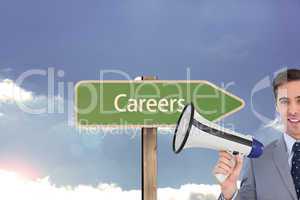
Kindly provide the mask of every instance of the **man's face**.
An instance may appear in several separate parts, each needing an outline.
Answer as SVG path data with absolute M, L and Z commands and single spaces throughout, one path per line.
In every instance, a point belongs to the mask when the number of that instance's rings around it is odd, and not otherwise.
M 278 87 L 277 92 L 278 96 L 277 94 L 276 110 L 279 112 L 280 116 L 285 128 L 285 132 L 291 136 L 297 139 L 300 139 L 300 81 L 290 81 Z

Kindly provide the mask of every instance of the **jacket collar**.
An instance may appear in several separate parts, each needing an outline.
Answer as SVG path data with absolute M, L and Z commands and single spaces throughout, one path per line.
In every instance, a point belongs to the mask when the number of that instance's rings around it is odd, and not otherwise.
M 285 186 L 286 186 L 290 193 L 293 198 L 293 199 L 297 200 L 297 195 L 295 189 L 295 188 L 292 177 L 290 172 L 290 168 L 288 162 L 288 153 L 284 138 L 284 136 L 282 136 L 275 144 L 273 151 L 273 160 L 278 171 L 283 181 Z

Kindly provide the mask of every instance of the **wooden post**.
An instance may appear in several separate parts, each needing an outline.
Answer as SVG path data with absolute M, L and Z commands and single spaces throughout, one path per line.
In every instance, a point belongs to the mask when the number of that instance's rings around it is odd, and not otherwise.
M 142 200 L 156 200 L 157 198 L 157 128 L 142 128 L 142 160 Z M 154 80 L 157 78 L 154 76 L 144 76 L 143 75 L 142 80 Z

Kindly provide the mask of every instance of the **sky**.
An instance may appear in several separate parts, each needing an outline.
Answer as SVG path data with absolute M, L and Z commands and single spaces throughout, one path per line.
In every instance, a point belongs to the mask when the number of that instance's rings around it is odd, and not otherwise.
M 266 144 L 280 136 L 279 132 L 265 125 L 275 118 L 274 103 L 270 81 L 277 72 L 285 68 L 299 68 L 300 32 L 299 10 L 300 2 L 295 0 L 282 1 L 266 0 L 240 1 L 184 0 L 101 0 L 79 1 L 55 0 L 43 2 L 35 0 L 20 1 L 10 0 L 0 0 L 0 130 L 0 184 L 8 189 L 0 196 L 14 200 L 28 192 L 34 196 L 23 196 L 23 199 L 40 199 L 43 192 L 56 191 L 49 199 L 64 199 L 69 196 L 76 200 L 83 199 L 84 194 L 91 194 L 91 198 L 118 199 L 125 196 L 129 199 L 140 199 L 141 169 L 141 143 L 140 130 L 129 130 L 125 132 L 88 132 L 76 130 L 72 124 L 73 87 L 78 81 L 99 79 L 102 72 L 104 80 L 134 79 L 138 75 L 155 75 L 161 80 L 183 80 L 189 78 L 193 80 L 207 80 L 219 86 L 225 86 L 228 91 L 242 98 L 246 104 L 242 110 L 222 120 L 222 125 L 232 127 L 239 132 L 253 135 Z M 190 200 L 215 199 L 220 191 L 212 174 L 212 170 L 217 160 L 217 151 L 202 149 L 187 150 L 176 156 L 171 150 L 172 130 L 166 131 L 159 129 L 158 142 L 158 175 L 159 199 L 185 199 Z M 42 114 L 25 112 L 22 104 L 37 109 L 47 108 Z M 49 98 L 48 88 L 53 88 L 54 99 Z M 22 77 L 32 73 L 36 75 L 29 76 L 22 82 Z

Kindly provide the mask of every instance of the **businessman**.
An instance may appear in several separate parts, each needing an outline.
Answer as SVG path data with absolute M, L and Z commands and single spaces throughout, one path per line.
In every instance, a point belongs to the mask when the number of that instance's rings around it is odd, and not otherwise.
M 276 110 L 280 115 L 281 120 L 284 126 L 284 131 L 281 138 L 273 142 L 265 147 L 263 155 L 256 159 L 250 159 L 249 166 L 244 176 L 241 181 L 241 185 L 239 191 L 237 188 L 237 183 L 243 164 L 243 158 L 239 156 L 233 156 L 226 152 L 219 152 L 219 159 L 213 171 L 216 174 L 221 173 L 229 176 L 224 182 L 220 183 L 221 191 L 220 200 L 298 200 L 300 196 L 300 69 L 288 69 L 278 74 L 273 81 L 273 90 L 275 98 L 275 104 Z

